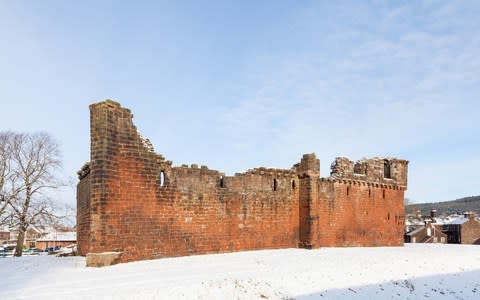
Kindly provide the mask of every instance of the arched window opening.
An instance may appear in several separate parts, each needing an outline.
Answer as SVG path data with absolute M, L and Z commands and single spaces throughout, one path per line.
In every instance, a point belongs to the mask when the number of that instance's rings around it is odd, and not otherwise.
M 162 170 L 160 173 L 160 187 L 161 187 L 165 186 L 166 180 L 165 176 L 165 172 Z
M 225 186 L 224 181 L 224 177 L 222 176 L 220 176 L 220 184 L 219 182 L 220 188 L 224 188 Z
M 278 187 L 278 181 L 279 180 L 275 179 L 273 181 L 273 191 L 277 191 Z
M 391 178 L 391 166 L 389 161 L 388 160 L 384 160 L 384 178 Z

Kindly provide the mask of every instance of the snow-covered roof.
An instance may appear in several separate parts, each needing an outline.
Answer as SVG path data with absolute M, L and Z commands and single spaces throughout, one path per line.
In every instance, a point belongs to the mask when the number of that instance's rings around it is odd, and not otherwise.
M 77 237 L 76 236 L 76 232 L 52 232 L 54 233 L 50 233 L 39 239 L 36 240 L 38 241 L 76 241 Z
M 425 226 L 422 226 L 412 231 L 407 233 L 407 235 L 414 235 L 425 229 Z
M 405 225 L 409 226 L 416 225 L 423 225 L 425 224 L 424 221 L 414 218 L 407 218 L 405 221 Z
M 441 223 L 439 222 L 440 225 L 460 225 L 468 221 L 469 219 L 463 216 L 460 216 L 452 218 L 451 216 L 444 219 L 443 219 Z
M 463 217 L 465 216 L 460 216 L 456 218 L 451 220 L 447 221 L 444 222 L 445 225 L 459 225 L 463 224 L 469 220 L 470 219 Z
M 40 228 L 36 226 L 30 226 L 29 229 L 35 231 L 37 233 L 41 234 L 45 232 L 45 231 Z
M 444 218 L 439 217 L 435 217 L 431 219 L 434 221 L 432 222 L 434 226 L 435 225 L 442 225 L 451 220 L 448 217 Z

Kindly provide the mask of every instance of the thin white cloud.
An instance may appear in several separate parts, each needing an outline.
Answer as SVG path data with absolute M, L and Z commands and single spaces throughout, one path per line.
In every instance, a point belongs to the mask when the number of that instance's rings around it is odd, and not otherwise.
M 404 153 L 415 153 L 418 149 L 444 150 L 435 148 L 435 144 L 457 131 L 470 127 L 475 114 L 480 112 L 480 104 L 460 87 L 478 82 L 480 74 L 477 67 L 480 60 L 478 49 L 479 32 L 463 31 L 428 32 L 432 27 L 438 28 L 437 20 L 443 16 L 460 28 L 463 23 L 451 6 L 440 8 L 432 4 L 430 15 L 425 16 L 425 24 L 420 26 L 410 22 L 415 11 L 415 7 L 406 6 L 393 10 L 378 22 L 385 27 L 380 35 L 361 34 L 356 27 L 349 32 L 336 32 L 331 35 L 361 37 L 340 55 L 322 50 L 288 54 L 279 58 L 273 66 L 270 61 L 257 60 L 249 71 L 255 74 L 255 84 L 258 89 L 246 94 L 241 102 L 225 111 L 222 122 L 233 143 L 254 153 L 265 140 L 278 151 L 271 154 L 273 160 L 281 161 L 280 155 L 290 161 L 302 153 L 314 151 L 323 159 L 345 154 L 355 159 L 368 155 L 398 155 Z M 430 190 L 426 185 L 413 183 L 410 192 L 413 200 L 433 199 L 443 192 Z M 414 173 L 422 169 L 422 162 L 414 162 L 421 167 L 412 169 L 411 179 L 421 183 L 425 172 Z M 449 177 L 448 173 L 436 172 L 428 176 L 443 183 Z M 448 165 L 455 165 L 456 157 L 447 157 Z M 322 173 L 328 176 L 328 167 L 322 167 Z M 328 166 L 330 162 L 323 160 L 322 165 Z M 388 34 L 389 27 L 394 32 Z

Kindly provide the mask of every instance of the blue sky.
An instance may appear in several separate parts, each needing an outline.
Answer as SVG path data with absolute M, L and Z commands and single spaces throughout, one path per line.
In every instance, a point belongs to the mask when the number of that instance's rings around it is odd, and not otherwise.
M 410 161 L 408 197 L 415 202 L 440 201 L 480 194 L 480 17 L 480 3 L 476 1 L 369 1 L 136 1 L 80 1 L 0 1 L 0 130 L 34 131 L 43 130 L 49 132 L 60 142 L 64 160 L 63 176 L 75 178 L 75 173 L 89 157 L 89 104 L 110 98 L 133 110 L 135 123 L 144 136 L 150 138 L 156 150 L 176 165 L 196 163 L 231 174 L 260 166 L 290 168 L 305 153 L 315 152 L 320 159 L 322 176 L 328 176 L 334 156 L 346 156 L 354 160 L 375 156 L 396 156 Z M 75 189 L 71 186 L 58 196 L 62 202 L 75 204 Z

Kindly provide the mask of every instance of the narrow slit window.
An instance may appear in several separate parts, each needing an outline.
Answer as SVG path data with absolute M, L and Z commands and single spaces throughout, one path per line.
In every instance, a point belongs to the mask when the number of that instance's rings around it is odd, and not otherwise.
M 347 192 L 347 197 L 350 193 L 350 187 L 347 187 L 346 194 Z
M 293 190 L 296 189 L 296 184 L 295 180 L 292 180 L 292 188 Z
M 383 199 L 385 199 L 385 190 L 383 190 Z
M 160 187 L 166 186 L 165 185 L 165 173 L 166 172 L 162 171 L 160 173 Z
M 279 180 L 275 179 L 273 181 L 273 191 L 277 191 L 278 187 L 278 181 Z
M 368 192 L 368 196 L 371 197 L 371 189 L 369 188 Z
M 224 182 L 224 177 L 222 176 L 220 176 L 220 184 L 219 182 L 220 188 L 224 188 L 225 187 Z

